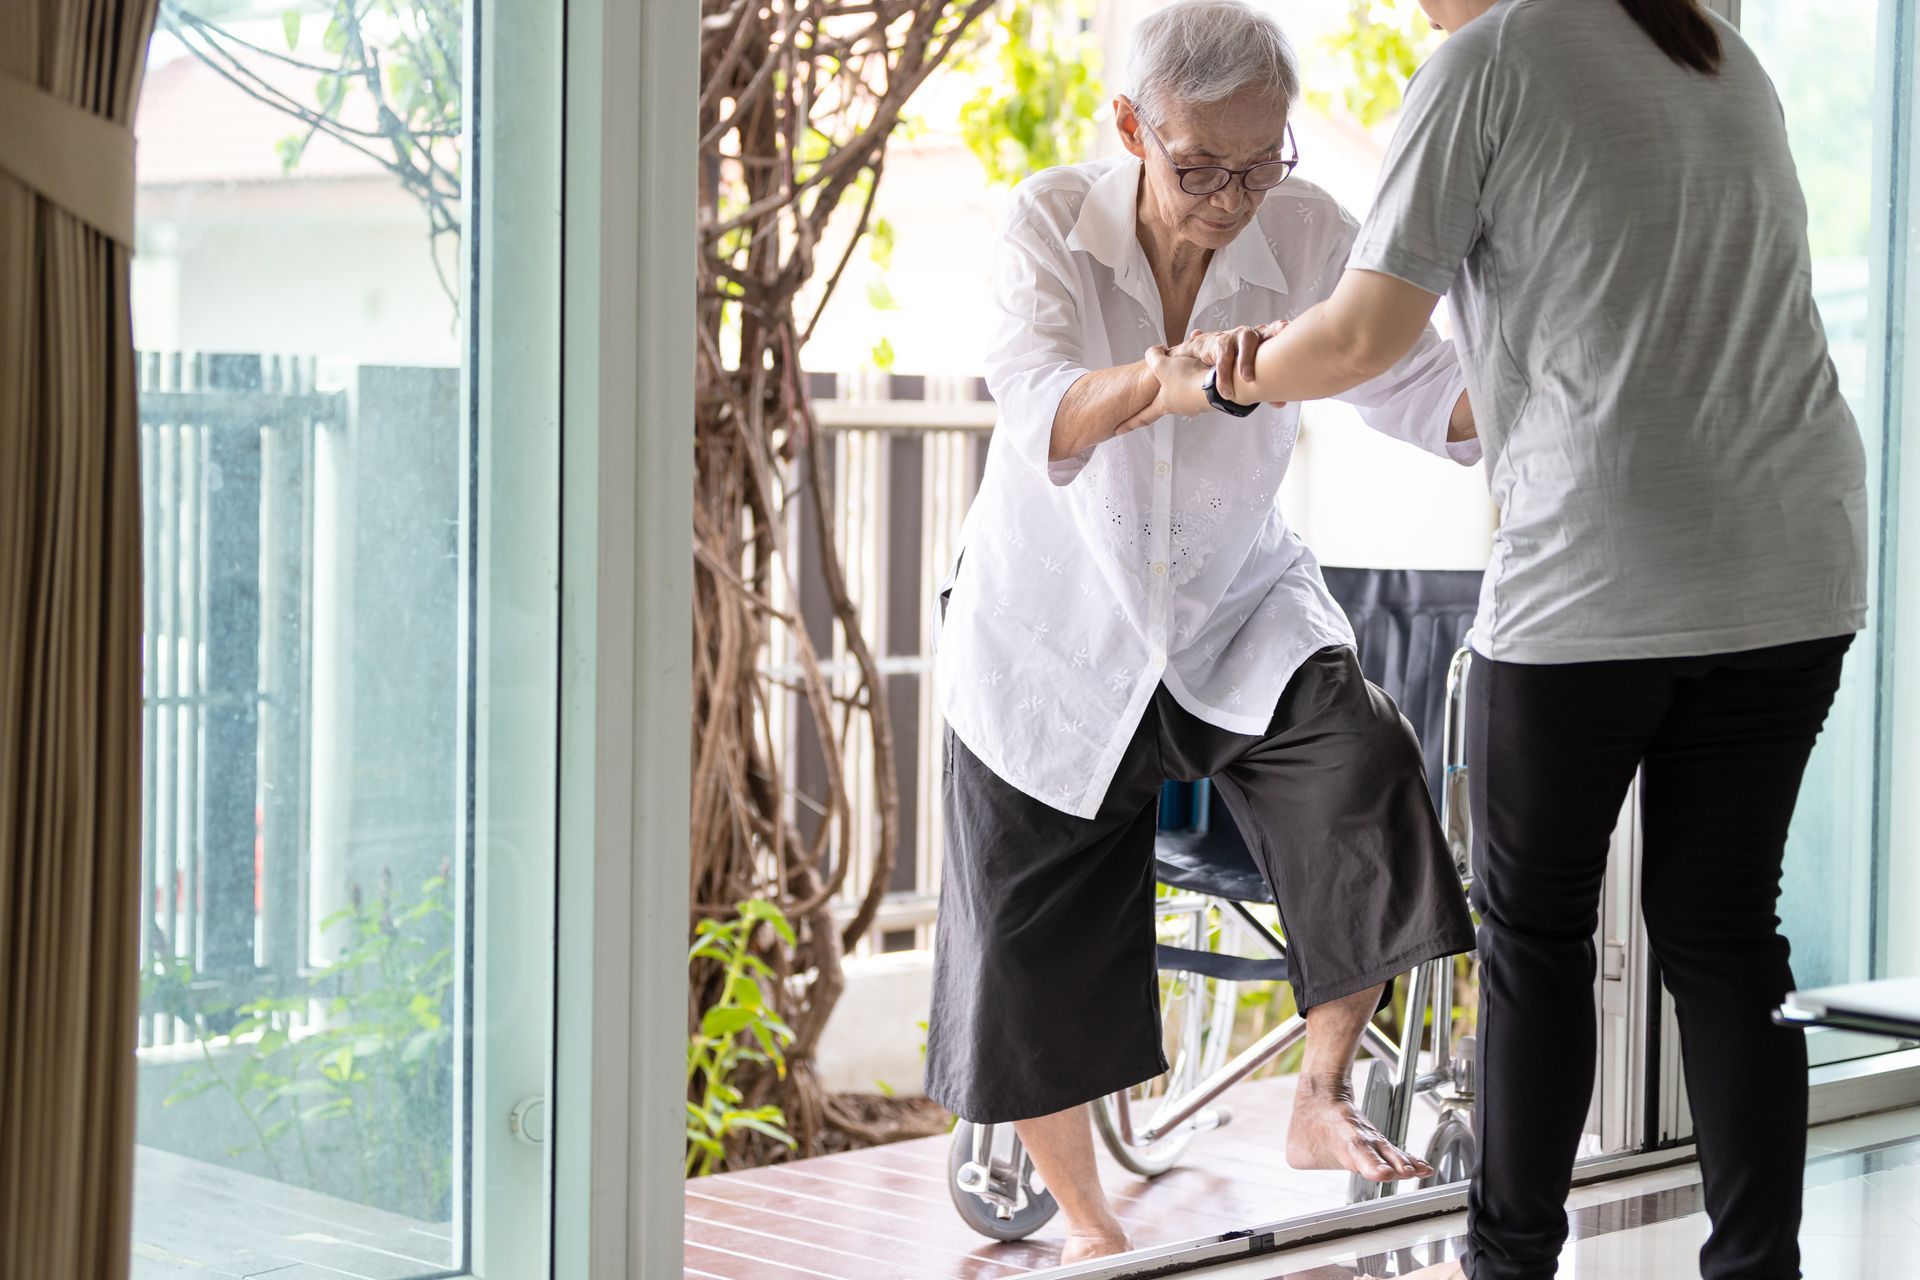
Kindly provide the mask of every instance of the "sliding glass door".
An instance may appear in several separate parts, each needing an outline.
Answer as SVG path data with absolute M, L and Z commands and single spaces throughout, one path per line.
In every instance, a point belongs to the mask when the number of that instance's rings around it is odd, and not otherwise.
M 1900 621 L 1915 605 L 1902 591 L 1902 546 L 1920 526 L 1902 518 L 1909 504 L 1901 489 L 1902 428 L 1911 413 L 1906 381 L 1907 227 L 1915 194 L 1911 172 L 1914 17 L 1910 6 L 1887 0 L 1841 0 L 1815 7 L 1784 0 L 1742 0 L 1740 27 L 1775 83 L 1808 205 L 1814 289 L 1841 383 L 1868 446 L 1875 606 L 1848 663 L 1841 692 L 1810 766 L 1791 836 L 1781 910 L 1800 986 L 1813 987 L 1920 971 L 1911 938 L 1920 919 L 1913 889 L 1920 850 L 1900 833 L 1911 821 L 1912 721 L 1900 694 L 1920 677 L 1920 636 Z M 1891 1049 L 1886 1041 L 1816 1033 L 1809 1044 L 1816 1064 Z
M 163 1 L 137 124 L 141 158 L 134 310 L 140 365 L 146 592 L 140 1083 L 134 1273 L 429 1275 L 535 1276 L 546 1266 L 543 1141 L 550 1056 L 557 727 L 560 11 L 471 0 Z

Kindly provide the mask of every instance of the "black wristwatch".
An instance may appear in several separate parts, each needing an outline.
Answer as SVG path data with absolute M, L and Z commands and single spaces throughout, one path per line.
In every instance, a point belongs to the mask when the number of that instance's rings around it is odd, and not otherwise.
M 1216 410 L 1238 418 L 1243 418 L 1252 414 L 1260 405 L 1256 404 L 1243 404 L 1229 400 L 1221 395 L 1217 387 L 1217 368 L 1209 368 L 1202 382 L 1202 389 L 1210 406 Z

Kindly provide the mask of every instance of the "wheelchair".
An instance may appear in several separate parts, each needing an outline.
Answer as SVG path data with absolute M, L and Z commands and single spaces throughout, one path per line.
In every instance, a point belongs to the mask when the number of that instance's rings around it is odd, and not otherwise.
M 1171 1069 L 1151 1082 L 1098 1099 L 1091 1105 L 1095 1128 L 1116 1163 L 1148 1180 L 1176 1167 L 1203 1135 L 1232 1121 L 1222 1095 L 1303 1041 L 1306 1021 L 1297 1013 L 1235 1053 L 1233 1039 L 1240 989 L 1247 984 L 1285 982 L 1289 975 L 1286 939 L 1254 909 L 1273 902 L 1271 890 L 1224 806 L 1215 807 L 1205 780 L 1163 788 L 1156 845 L 1158 966 L 1162 974 L 1161 1022 Z M 1328 569 L 1323 570 L 1330 589 L 1353 623 L 1362 670 L 1393 697 L 1418 733 L 1443 829 L 1463 883 L 1470 882 L 1470 827 L 1466 804 L 1463 694 L 1472 655 L 1464 643 L 1476 608 L 1481 577 L 1477 571 Z M 1470 1118 L 1474 1099 L 1474 1053 L 1471 1038 L 1454 1039 L 1455 963 L 1452 957 L 1426 963 L 1404 977 L 1407 993 L 1397 1038 L 1370 1021 L 1363 1034 L 1355 1102 L 1389 1140 L 1406 1149 L 1416 1100 L 1437 1112 L 1436 1127 L 1422 1154 L 1435 1171 L 1421 1186 L 1468 1178 L 1478 1157 Z M 978 1233 L 1001 1242 L 1023 1239 L 1040 1229 L 1058 1210 L 1010 1124 L 978 1125 L 961 1120 L 953 1130 L 949 1152 L 949 1192 L 962 1219 Z M 1393 1187 L 1349 1174 L 1348 1201 L 1357 1203 L 1393 1193 Z M 1423 1063 L 1422 1048 L 1430 1017 L 1431 1041 Z

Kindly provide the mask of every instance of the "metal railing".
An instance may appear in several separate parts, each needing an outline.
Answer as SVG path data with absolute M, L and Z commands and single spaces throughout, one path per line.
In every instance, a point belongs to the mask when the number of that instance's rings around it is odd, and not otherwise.
M 141 955 L 191 965 L 195 985 L 229 1006 L 256 992 L 285 989 L 304 971 L 315 913 L 311 801 L 315 772 L 314 622 L 341 610 L 315 560 L 316 446 L 326 428 L 346 428 L 352 402 L 345 391 L 316 392 L 312 360 L 148 354 L 140 363 L 140 435 L 145 573 Z M 844 393 L 818 400 L 847 583 L 888 680 L 901 800 L 901 847 L 884 908 L 864 950 L 928 946 L 941 861 L 941 724 L 932 682 L 931 607 L 937 583 L 952 563 L 964 515 L 978 485 L 995 412 L 971 380 L 845 380 Z M 849 692 L 856 677 L 831 622 L 817 563 L 802 562 L 800 606 L 836 691 Z M 871 741 L 858 734 L 848 745 L 854 812 L 872 818 Z M 139 1044 L 145 1049 L 190 1039 L 193 1028 L 160 1008 L 143 1009 Z M 798 807 L 820 782 L 821 760 L 804 734 L 791 755 Z M 879 824 L 862 820 L 850 854 L 859 868 L 870 866 Z M 843 890 L 849 912 L 869 886 L 857 873 Z
M 246 356 L 144 355 L 138 367 L 144 575 L 143 799 L 140 942 L 143 961 L 188 962 L 197 984 L 244 992 L 295 974 L 303 960 L 306 768 L 312 602 L 312 458 L 316 430 L 346 422 L 346 395 L 313 391 L 313 362 Z M 143 1049 L 191 1037 L 191 1029 L 174 1015 L 143 1008 L 139 1044 Z
M 956 555 L 962 522 L 979 484 L 996 410 L 975 379 L 840 377 L 833 393 L 814 402 L 829 458 L 839 546 L 850 592 L 887 680 L 900 799 L 900 847 L 885 906 L 860 950 L 868 952 L 927 947 L 939 885 L 943 843 L 941 806 L 942 730 L 933 677 L 932 623 L 935 592 Z M 841 638 L 831 625 L 817 566 L 802 561 L 800 610 L 837 693 L 850 693 L 856 680 Z M 847 746 L 854 812 L 874 813 L 871 781 L 872 741 L 856 733 Z M 870 866 L 878 837 L 878 822 L 866 822 L 856 833 L 852 855 L 856 870 L 843 890 L 843 909 L 850 913 L 869 888 L 860 870 Z M 794 789 L 802 795 L 818 794 L 820 758 L 802 734 L 794 743 Z

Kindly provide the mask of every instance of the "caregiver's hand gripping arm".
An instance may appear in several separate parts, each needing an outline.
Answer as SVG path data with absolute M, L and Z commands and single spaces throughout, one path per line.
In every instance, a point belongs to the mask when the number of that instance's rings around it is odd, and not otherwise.
M 1311 308 L 1261 343 L 1255 353 L 1253 378 L 1245 378 L 1243 360 L 1222 360 L 1215 374 L 1217 390 L 1224 398 L 1241 403 L 1325 399 L 1348 392 L 1390 370 L 1418 341 L 1439 301 L 1438 296 L 1390 276 L 1365 270 L 1347 270 L 1330 298 Z M 1165 386 L 1169 411 L 1195 415 L 1209 408 L 1203 385 L 1217 344 L 1197 343 L 1179 348 L 1154 348 L 1148 352 L 1148 363 Z
M 1387 373 L 1417 345 L 1439 297 L 1393 277 L 1364 270 L 1345 271 L 1333 295 L 1292 322 L 1261 327 L 1251 344 L 1238 334 L 1195 335 L 1179 347 L 1150 350 L 1147 363 L 1168 386 L 1163 398 L 1170 412 L 1195 413 L 1194 404 L 1205 405 L 1204 381 L 1214 367 L 1217 392 L 1226 399 L 1242 403 L 1342 396 Z M 1471 402 L 1463 391 L 1452 406 L 1445 441 L 1457 445 L 1477 437 Z

